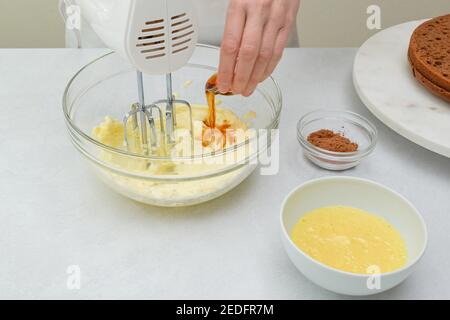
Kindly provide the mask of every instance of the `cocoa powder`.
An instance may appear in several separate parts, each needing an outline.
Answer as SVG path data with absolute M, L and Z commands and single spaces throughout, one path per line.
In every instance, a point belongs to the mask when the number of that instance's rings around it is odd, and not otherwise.
M 310 134 L 307 139 L 310 143 L 317 147 L 330 151 L 337 152 L 353 152 L 357 151 L 359 147 L 358 144 L 353 142 L 340 133 L 336 133 L 330 130 L 326 129 L 322 129 L 317 131 Z

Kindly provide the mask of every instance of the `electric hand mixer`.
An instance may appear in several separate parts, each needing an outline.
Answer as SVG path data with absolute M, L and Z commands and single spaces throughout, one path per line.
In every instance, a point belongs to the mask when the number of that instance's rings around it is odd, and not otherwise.
M 130 150 L 127 132 L 128 126 L 132 125 L 134 130 L 139 128 L 142 151 L 147 154 L 163 144 L 173 144 L 176 125 L 176 105 L 184 105 L 188 107 L 190 116 L 190 130 L 192 135 L 193 131 L 191 106 L 188 101 L 174 99 L 172 88 L 172 73 L 185 65 L 191 57 L 196 46 L 198 35 L 197 25 L 192 6 L 191 0 L 77 0 L 82 13 L 105 44 L 131 63 L 137 70 L 138 103 L 133 104 L 131 110 L 124 116 L 125 136 L 125 143 Z M 145 103 L 143 73 L 153 75 L 166 75 L 167 98 L 149 104 Z M 158 118 L 160 122 L 160 133 L 156 124 Z M 164 113 L 159 106 L 165 105 Z

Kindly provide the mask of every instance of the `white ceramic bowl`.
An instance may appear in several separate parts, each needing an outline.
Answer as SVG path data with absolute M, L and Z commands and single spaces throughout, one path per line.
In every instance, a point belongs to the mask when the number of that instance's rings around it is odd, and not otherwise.
M 281 216 L 282 242 L 288 255 L 296 267 L 309 279 L 316 284 L 331 291 L 342 294 L 359 296 L 376 294 L 390 289 L 399 284 L 409 276 L 425 251 L 427 240 L 427 232 L 425 223 L 422 217 L 415 207 L 406 199 L 394 191 L 377 183 L 363 179 L 347 177 L 330 177 L 310 181 L 299 186 L 289 194 L 282 205 Z M 408 261 L 404 267 L 396 271 L 379 275 L 364 275 L 345 272 L 329 267 L 313 259 L 303 252 L 291 241 L 290 234 L 294 226 L 303 215 L 317 208 L 336 205 L 349 206 L 359 208 L 382 217 L 392 224 L 401 234 L 406 243 L 408 251 Z

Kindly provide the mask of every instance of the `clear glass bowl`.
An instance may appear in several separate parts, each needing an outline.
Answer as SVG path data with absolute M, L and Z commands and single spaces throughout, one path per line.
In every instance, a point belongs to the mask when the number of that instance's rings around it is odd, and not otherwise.
M 298 123 L 297 130 L 297 138 L 304 151 L 305 156 L 316 165 L 324 169 L 336 171 L 349 169 L 356 166 L 375 149 L 377 141 L 377 130 L 375 126 L 363 117 L 353 112 L 345 111 L 318 110 L 309 113 L 303 116 Z M 358 143 L 359 147 L 356 152 L 333 152 L 317 147 L 309 142 L 307 139 L 310 134 L 321 129 L 326 129 L 341 133 L 352 141 Z
M 229 109 L 243 119 L 249 114 L 257 115 L 249 120 L 249 126 L 255 130 L 255 136 L 245 142 L 215 153 L 191 157 L 170 158 L 137 154 L 103 144 L 93 138 L 92 130 L 102 122 L 106 115 L 121 120 L 131 104 L 137 101 L 136 74 L 132 66 L 114 53 L 109 53 L 92 62 L 80 70 L 70 81 L 64 94 L 63 107 L 66 122 L 73 144 L 92 165 L 97 176 L 114 190 L 134 200 L 148 204 L 162 206 L 184 206 L 197 204 L 219 197 L 239 184 L 257 168 L 257 160 L 260 154 L 267 151 L 273 139 L 267 139 L 256 148 L 254 143 L 259 137 L 259 129 L 266 129 L 275 135 L 278 127 L 282 104 L 281 92 L 275 81 L 271 78 L 260 84 L 256 91 L 251 97 L 233 96 L 219 97 L 222 101 L 220 108 Z M 187 65 L 173 74 L 173 89 L 177 96 L 194 104 L 207 105 L 204 90 L 207 79 L 215 72 L 219 59 L 219 50 L 214 47 L 198 45 L 193 57 Z M 165 76 L 144 76 L 146 103 L 164 98 L 166 93 Z M 143 166 L 163 166 L 168 163 L 176 168 L 169 173 L 140 170 Z M 233 161 L 222 161 L 226 156 L 237 153 L 242 155 Z

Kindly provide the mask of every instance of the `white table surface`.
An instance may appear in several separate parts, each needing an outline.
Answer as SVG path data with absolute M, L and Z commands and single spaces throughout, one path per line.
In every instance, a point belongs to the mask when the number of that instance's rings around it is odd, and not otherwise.
M 66 49 L 18 50 L 5 49 L 0 51 L 0 298 L 179 298 L 324 299 L 347 298 L 326 291 L 309 282 L 294 267 L 283 250 L 279 235 L 279 211 L 282 200 L 295 186 L 310 179 L 334 174 L 314 167 L 300 154 L 295 131 L 296 123 L 301 115 L 316 108 L 347 109 L 358 112 L 372 120 L 380 131 L 379 145 L 371 158 L 355 169 L 339 174 L 368 178 L 387 185 L 409 198 L 422 213 L 428 225 L 429 241 L 427 252 L 413 275 L 399 287 L 371 298 L 450 298 L 450 160 L 419 147 L 396 134 L 373 117 L 361 103 L 352 86 L 352 65 L 356 49 L 289 49 L 275 75 L 284 91 L 284 108 L 281 124 L 281 169 L 277 176 L 260 176 L 257 172 L 233 191 L 215 201 L 187 209 L 164 209 L 141 205 L 116 194 L 89 174 L 84 161 L 73 148 L 66 133 L 61 107 L 62 94 L 68 80 L 80 67 L 101 54 L 102 50 L 79 51 Z M 67 267 L 71 265 L 79 265 L 81 270 L 81 290 L 67 290 Z

